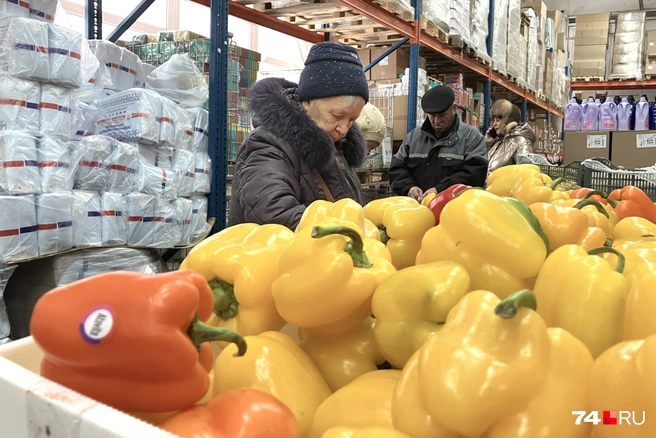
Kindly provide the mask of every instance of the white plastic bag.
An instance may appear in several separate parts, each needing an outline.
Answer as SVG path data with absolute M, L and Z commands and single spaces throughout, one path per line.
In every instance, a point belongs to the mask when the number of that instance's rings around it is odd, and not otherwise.
M 162 95 L 169 98 L 180 105 L 184 108 L 188 108 L 201 107 L 208 98 L 209 89 L 205 81 L 204 75 L 200 72 L 194 63 L 187 55 L 175 54 L 165 63 L 153 71 L 146 79 L 146 88 L 155 90 Z

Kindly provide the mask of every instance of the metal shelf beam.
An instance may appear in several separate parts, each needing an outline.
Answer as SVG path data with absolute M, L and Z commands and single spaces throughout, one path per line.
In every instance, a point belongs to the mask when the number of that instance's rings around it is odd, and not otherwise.
M 602 90 L 629 90 L 649 88 L 656 88 L 656 80 L 629 80 L 627 81 L 600 81 L 578 82 L 571 82 L 570 85 L 572 91 Z
M 150 6 L 156 0 L 141 0 L 141 2 L 131 11 L 129 15 L 124 18 L 119 24 L 110 34 L 107 38 L 108 41 L 115 42 L 133 25 Z

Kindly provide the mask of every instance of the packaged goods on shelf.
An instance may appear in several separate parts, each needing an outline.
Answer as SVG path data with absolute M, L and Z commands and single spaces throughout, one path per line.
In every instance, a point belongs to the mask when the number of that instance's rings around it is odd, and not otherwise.
M 7 75 L 0 75 L 0 124 L 3 130 L 10 130 L 30 132 L 36 134 L 39 130 L 40 87 L 39 83 L 12 77 Z M 20 101 L 20 105 L 13 104 Z
M 173 165 L 172 161 L 173 153 L 173 149 L 159 148 L 148 146 L 139 146 L 140 164 L 139 191 L 145 193 L 171 200 L 175 199 L 178 195 L 179 174 L 173 170 Z M 195 174 L 195 178 L 199 177 Z
M 507 37 L 509 0 L 501 0 L 495 2 L 494 15 L 493 40 L 492 59 L 492 65 L 495 70 L 503 74 L 507 74 L 507 46 L 508 42 Z
M 30 0 L 30 13 L 29 17 L 32 19 L 39 20 L 47 22 L 54 22 L 57 10 L 58 4 L 58 0 Z
M 150 238 L 147 232 L 148 231 L 147 222 L 144 222 L 144 218 L 151 221 L 154 215 L 154 210 L 156 199 L 155 195 L 134 192 L 127 195 L 127 206 L 129 222 L 128 223 L 128 244 L 135 246 L 145 246 Z
M 182 228 L 180 227 L 179 213 L 175 203 L 169 200 L 158 197 L 155 203 L 153 220 L 146 223 L 147 227 L 146 232 L 149 239 L 146 246 L 157 248 L 170 248 L 176 245 L 181 239 Z
M 489 55 L 487 48 L 487 39 L 489 32 L 488 24 L 489 8 L 489 1 L 485 0 L 470 0 L 471 10 L 470 16 L 471 20 L 471 24 L 470 28 L 471 32 L 471 41 L 479 56 L 487 61 L 491 61 Z
M 610 14 L 606 13 L 601 13 L 597 14 L 584 14 L 576 16 L 576 24 L 575 43 L 573 57 L 573 62 L 572 77 L 597 77 L 605 79 L 606 75 L 606 56 L 609 34 L 610 18 Z
M 193 241 L 192 236 L 193 231 L 192 227 L 193 207 L 193 203 L 192 199 L 178 198 L 173 202 L 174 207 L 177 211 L 179 220 L 180 232 L 180 240 L 176 243 L 179 245 L 189 245 Z
M 71 192 L 63 192 L 39 194 L 35 198 L 36 204 L 37 230 L 38 247 L 40 256 L 51 254 L 67 250 L 72 248 L 74 244 L 73 237 L 73 204 L 74 198 Z
M 3 298 L 4 296 L 4 292 L 10 278 L 17 267 L 15 266 L 10 266 L 6 267 L 0 267 L 0 345 L 10 342 L 9 338 L 11 331 L 10 323 L 6 305 Z
M 26 2 L 7 0 L 0 0 L 0 18 L 11 17 L 17 17 L 28 18 L 30 10 L 30 5 Z
M 207 222 L 208 216 L 208 198 L 204 196 L 194 196 L 192 199 L 193 204 L 192 215 L 192 240 L 196 240 L 201 236 L 207 233 L 209 226 Z
M 35 199 L 34 195 L 26 195 L 22 196 L 0 196 L 0 261 L 7 263 L 37 257 L 39 253 Z
M 430 22 L 444 32 L 448 34 L 449 30 L 450 15 L 449 0 L 422 0 L 422 13 L 426 18 Z
M 470 16 L 471 0 L 449 0 L 449 29 L 450 27 L 449 36 L 456 36 L 460 38 L 467 44 L 471 46 L 472 45 L 471 34 L 471 28 L 470 30 L 471 23 Z
M 199 107 L 207 100 L 208 92 L 208 88 L 202 73 L 188 56 L 179 54 L 175 54 L 165 63 L 151 72 L 146 79 L 146 89 L 155 90 L 161 95 L 170 99 L 185 108 Z
M 616 27 L 611 72 L 608 79 L 643 79 L 645 74 L 644 59 L 646 16 L 646 11 L 639 11 L 637 12 L 624 12 L 618 14 Z
M 48 33 L 48 24 L 28 18 L 9 17 L 0 20 L 0 70 L 16 78 L 35 81 L 47 81 L 49 76 Z
M 90 191 L 74 190 L 73 192 L 73 245 L 77 248 L 93 247 L 102 245 L 101 199 L 99 192 Z
M 109 96 L 97 102 L 98 113 L 95 133 L 99 135 L 106 135 L 121 141 L 136 141 L 146 144 L 158 144 L 160 140 L 160 120 L 161 98 L 156 92 L 143 89 L 132 89 Z
M 26 133 L 17 131 L 0 131 L 0 194 L 11 195 L 20 195 L 37 194 L 41 192 L 41 181 L 38 164 L 37 142 L 36 138 Z
M 122 245 L 127 243 L 128 225 L 127 196 L 123 193 L 105 192 L 101 194 L 101 229 L 102 243 L 105 245 Z
M 527 71 L 526 75 L 529 88 L 534 91 L 537 91 L 539 86 L 538 79 L 539 52 L 538 27 L 539 25 L 537 17 L 534 10 L 529 8 L 525 12 L 529 19 L 527 51 Z
M 526 36 L 520 34 L 518 41 L 518 48 L 517 46 L 518 57 L 517 61 L 519 66 L 519 75 L 517 78 L 520 84 L 526 88 L 529 88 L 527 80 L 527 69 L 528 47 L 528 40 Z
M 195 179 L 196 157 L 195 153 L 187 150 L 175 150 L 173 157 L 173 169 L 179 174 L 179 181 L 177 193 L 179 197 L 191 197 L 194 191 Z
M 72 190 L 79 160 L 79 150 L 73 147 L 69 142 L 53 137 L 42 136 L 37 142 L 37 147 L 38 165 L 41 183 L 41 191 L 44 193 L 50 193 L 68 191 Z
M 193 132 L 192 149 L 199 150 L 207 152 L 208 148 L 209 134 L 209 114 L 207 110 L 200 108 L 194 108 L 187 110 L 193 127 Z
M 160 135 L 159 142 L 162 146 L 169 147 L 173 147 L 184 150 L 191 150 L 193 139 L 192 125 L 187 112 L 182 109 L 171 100 L 165 97 L 161 97 L 160 122 Z
M 82 59 L 82 55 L 83 39 L 82 35 L 72 30 L 50 23 L 48 27 L 49 73 L 48 78 L 50 82 L 66 87 L 75 88 L 80 88 L 83 84 L 85 79 L 81 73 L 82 67 L 81 63 Z
M 211 161 L 208 152 L 194 151 L 196 167 L 194 171 L 194 194 L 208 194 L 211 190 L 211 178 L 212 174 L 211 169 Z
M 506 69 L 507 73 L 515 78 L 520 78 L 519 46 L 521 43 L 521 26 L 522 22 L 521 13 L 521 0 L 509 0 L 508 5 L 507 32 L 507 52 L 506 56 L 507 60 L 507 65 Z
M 135 84 L 137 70 L 137 66 L 139 59 L 135 54 L 111 42 L 104 40 L 89 40 L 89 47 L 101 64 L 105 65 L 109 70 L 110 81 L 104 85 L 104 88 L 115 91 L 124 91 L 133 88 Z
M 48 84 L 42 84 L 41 89 L 40 108 L 39 112 L 40 118 L 40 132 L 45 135 L 53 136 L 66 139 L 70 139 L 72 135 L 71 127 L 73 124 L 73 108 L 75 105 L 75 95 L 73 90 L 56 85 Z

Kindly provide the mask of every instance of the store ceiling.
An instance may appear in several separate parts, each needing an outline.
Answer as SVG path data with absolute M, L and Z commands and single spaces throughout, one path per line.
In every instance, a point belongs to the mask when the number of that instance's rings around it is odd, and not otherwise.
M 656 0 L 596 0 L 592 1 L 588 0 L 543 0 L 550 10 L 562 10 L 571 16 L 581 14 L 608 12 L 616 12 L 636 10 L 640 10 L 642 5 L 642 9 L 656 9 Z

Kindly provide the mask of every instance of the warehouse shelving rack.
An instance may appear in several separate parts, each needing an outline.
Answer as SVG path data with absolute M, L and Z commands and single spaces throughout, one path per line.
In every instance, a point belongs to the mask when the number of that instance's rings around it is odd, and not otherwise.
M 484 97 L 485 101 L 484 133 L 488 127 L 490 104 L 494 86 L 521 106 L 524 121 L 529 105 L 547 113 L 563 117 L 563 112 L 537 97 L 494 70 L 490 65 L 485 65 L 465 55 L 463 51 L 429 34 L 422 26 L 421 0 L 412 0 L 415 20 L 409 21 L 369 0 L 314 0 L 296 5 L 271 9 L 270 4 L 261 0 L 193 0 L 194 2 L 208 7 L 211 15 L 209 107 L 210 127 L 210 155 L 213 165 L 212 190 L 209 197 L 208 215 L 218 219 L 214 230 L 219 231 L 225 227 L 226 207 L 227 158 L 226 149 L 228 138 L 227 124 L 228 88 L 228 14 L 312 43 L 332 40 L 361 45 L 374 42 L 387 45 L 394 44 L 382 55 L 365 68 L 369 69 L 404 44 L 410 43 L 410 68 L 407 130 L 413 130 L 416 124 L 418 73 L 420 48 L 427 53 L 449 63 L 450 68 L 485 81 Z M 86 31 L 88 39 L 102 39 L 102 0 L 86 0 Z M 141 0 L 131 13 L 125 18 L 107 38 L 115 42 L 155 0 Z M 492 56 L 492 41 L 494 26 L 494 0 L 490 0 L 487 47 L 488 55 Z M 380 3 L 393 3 L 395 0 L 375 0 Z

